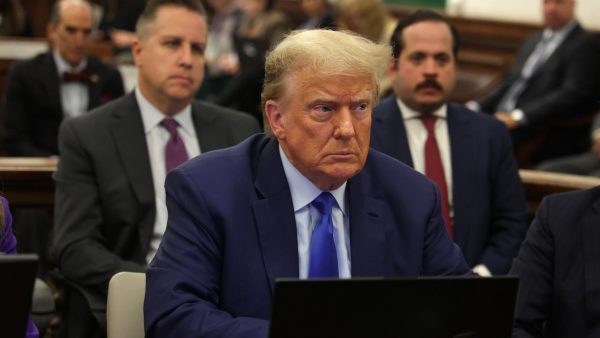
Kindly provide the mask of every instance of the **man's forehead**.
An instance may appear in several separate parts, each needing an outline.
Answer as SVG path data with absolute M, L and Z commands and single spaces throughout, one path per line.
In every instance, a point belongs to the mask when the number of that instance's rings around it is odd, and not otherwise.
M 316 70 L 312 70 L 306 68 L 296 71 L 289 74 L 286 82 L 287 91 L 296 95 L 301 91 L 307 99 L 324 99 L 322 100 L 332 99 L 336 96 L 342 96 L 349 97 L 353 100 L 365 100 L 373 98 L 374 88 L 373 76 L 370 74 L 334 74 L 320 73 Z
M 404 49 L 413 51 L 416 50 L 420 50 L 430 52 L 435 49 L 441 51 L 448 52 L 452 52 L 452 40 L 453 38 L 450 30 L 447 25 L 441 22 L 425 21 L 407 27 L 403 33 L 403 37 L 405 45 Z
M 160 9 L 154 22 L 150 28 L 151 34 L 161 38 L 168 37 L 190 40 L 200 43 L 205 43 L 207 34 L 205 21 L 200 14 L 190 11 L 190 13 L 197 14 L 198 18 L 197 24 L 201 26 L 200 30 L 195 27 L 190 27 L 186 24 L 178 23 L 174 23 L 168 16 L 172 13 L 167 13 L 168 10 L 187 10 L 184 8 L 180 8 L 171 6 L 167 6 Z
M 92 16 L 91 9 L 83 4 L 68 3 L 63 5 L 63 6 L 60 10 L 58 18 L 59 18 L 59 24 L 62 24 L 72 26 L 76 26 L 79 28 L 83 28 L 82 26 L 91 28 L 92 24 Z

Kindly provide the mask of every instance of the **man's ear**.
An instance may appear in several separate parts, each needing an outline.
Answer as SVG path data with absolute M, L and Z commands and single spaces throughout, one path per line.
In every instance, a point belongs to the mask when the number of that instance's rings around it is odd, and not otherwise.
M 131 51 L 134 61 L 135 65 L 139 67 L 141 64 L 141 57 L 140 57 L 143 47 L 143 45 L 140 39 L 136 37 L 132 43 L 131 47 Z
M 394 58 L 395 57 L 391 57 L 388 62 L 387 69 L 388 75 L 393 79 L 398 68 L 398 64 L 399 60 Z
M 54 44 L 54 37 L 56 33 L 56 26 L 55 28 L 52 24 L 48 24 L 46 27 L 46 34 L 48 39 L 53 46 Z
M 265 113 L 269 127 L 274 136 L 279 140 L 285 138 L 285 127 L 283 121 L 283 114 L 281 107 L 279 103 L 273 100 L 267 100 L 265 104 Z

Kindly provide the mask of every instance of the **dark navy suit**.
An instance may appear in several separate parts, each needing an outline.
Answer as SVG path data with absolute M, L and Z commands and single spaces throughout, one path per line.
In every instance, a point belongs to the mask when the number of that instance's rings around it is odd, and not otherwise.
M 183 337 L 192 334 L 204 337 L 266 337 L 271 310 L 272 296 L 275 277 L 299 277 L 299 264 L 296 225 L 291 195 L 280 157 L 276 140 L 264 135 L 255 135 L 235 147 L 201 155 L 173 171 L 167 178 L 166 186 L 169 215 L 168 227 L 156 256 L 148 267 L 145 306 L 146 337 Z M 458 248 L 447 236 L 440 213 L 440 195 L 435 185 L 405 165 L 377 151 L 370 150 L 365 166 L 362 171 L 348 181 L 346 191 L 349 204 L 351 267 L 352 276 L 402 276 L 466 274 L 470 271 Z
M 455 242 L 460 246 L 467 261 L 471 266 L 483 264 L 494 274 L 503 274 L 508 271 L 526 232 L 527 224 L 527 209 L 522 185 L 518 173 L 518 169 L 513 155 L 511 142 L 506 128 L 499 122 L 488 116 L 470 111 L 460 105 L 448 104 L 447 121 L 451 152 Z M 404 123 L 394 95 L 383 100 L 374 112 L 371 136 L 371 146 L 413 167 Z

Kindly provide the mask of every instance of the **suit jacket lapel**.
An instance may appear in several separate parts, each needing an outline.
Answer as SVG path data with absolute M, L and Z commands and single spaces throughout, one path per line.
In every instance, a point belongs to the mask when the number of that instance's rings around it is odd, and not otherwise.
M 274 140 L 270 140 L 260 155 L 255 184 L 259 197 L 252 205 L 261 249 L 265 267 L 271 286 L 271 293 L 273 289 L 275 278 L 282 277 L 299 277 L 299 265 L 296 224 L 291 196 L 279 154 L 278 143 Z
M 578 41 L 576 36 L 582 32 L 581 26 L 577 25 L 567 34 L 561 43 L 556 48 L 546 61 L 538 67 L 532 75 L 530 81 L 534 79 L 544 72 L 544 69 L 548 68 L 548 66 L 558 61 L 562 56 L 566 50 L 570 49 L 570 43 Z M 541 36 L 536 41 L 535 47 L 537 44 L 541 39 Z
M 373 128 L 381 135 L 374 135 L 373 137 L 382 142 L 378 142 L 381 151 L 395 158 L 412 167 L 413 165 L 412 158 L 409 147 L 404 122 L 394 95 L 381 102 L 377 115 L 374 119 L 374 123 L 378 124 L 377 128 Z
M 588 329 L 593 328 L 600 318 L 598 314 L 600 311 L 600 245 L 597 244 L 600 237 L 600 199 L 597 199 L 594 203 L 593 207 L 590 213 L 589 217 L 582 217 L 583 223 L 581 237 L 582 235 L 584 258 L 584 267 L 585 293 L 586 297 L 585 304 L 585 322 Z
M 100 84 L 102 79 L 100 78 L 101 74 L 99 73 L 97 61 L 93 58 L 89 57 L 88 60 L 87 73 L 88 71 L 89 80 L 87 83 L 89 101 L 88 99 L 88 110 L 90 110 L 101 105 L 104 102 L 101 102 L 101 88 Z
M 370 196 L 370 182 L 364 170 L 349 180 L 347 188 L 348 190 L 349 205 L 351 256 L 351 273 L 353 277 L 366 276 L 380 276 L 386 272 L 385 257 L 386 244 L 383 214 L 383 202 Z
M 148 247 L 151 237 L 155 215 L 155 197 L 149 157 L 141 114 L 135 98 L 135 94 L 133 92 L 125 96 L 122 107 L 114 112 L 114 118 L 111 128 L 115 142 L 119 145 L 118 150 L 119 159 L 123 165 L 127 176 L 137 197 L 139 203 L 142 207 L 147 206 L 147 212 L 140 228 L 140 236 L 142 252 L 147 252 Z
M 454 224 L 459 226 L 455 228 L 455 242 L 460 245 L 466 245 L 469 231 L 466 227 L 472 223 L 467 219 L 471 213 L 467 210 L 477 202 L 472 199 L 475 194 L 471 190 L 478 188 L 469 183 L 471 172 L 476 171 L 479 162 L 477 158 L 480 154 L 479 146 L 472 136 L 474 132 L 470 123 L 467 115 L 456 106 L 448 103 L 447 120 L 450 146 L 452 171 L 452 197 L 454 213 Z
M 60 94 L 60 84 L 57 67 L 54 61 L 53 53 L 49 51 L 46 55 L 44 62 L 45 62 L 43 81 L 43 86 L 45 87 L 49 102 L 52 107 L 51 112 L 55 112 L 59 115 L 56 117 L 62 120 L 63 116 L 63 111 Z

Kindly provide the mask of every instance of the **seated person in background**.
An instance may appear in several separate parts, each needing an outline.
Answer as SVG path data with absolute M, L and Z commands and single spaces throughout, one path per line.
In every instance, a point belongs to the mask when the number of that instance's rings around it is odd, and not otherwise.
M 520 277 L 520 287 L 516 310 L 513 337 L 600 337 L 600 246 L 598 242 L 600 235 L 600 187 L 585 190 L 551 195 L 543 199 L 539 209 L 510 271 Z
M 12 230 L 12 218 L 7 200 L 2 196 L 0 196 L 0 254 L 16 254 L 16 246 L 17 242 Z M 30 318 L 28 322 L 25 334 L 25 338 L 36 338 L 40 336 L 38 330 Z M 10 292 L 10 290 L 2 290 L 2 292 Z
M 238 56 L 234 44 L 234 38 L 235 30 L 243 13 L 239 5 L 239 0 L 205 0 L 207 10 L 210 15 L 209 26 L 209 30 L 205 52 L 206 66 L 206 73 L 204 82 L 197 94 L 196 98 L 215 102 L 215 98 L 219 93 L 234 77 L 238 70 L 237 65 Z
M 59 270 L 69 284 L 61 330 L 65 337 L 101 337 L 106 335 L 105 322 L 106 299 L 109 280 L 116 272 L 127 271 L 142 272 L 157 250 L 167 222 L 167 212 L 165 204 L 164 180 L 167 172 L 188 158 L 216 149 L 231 146 L 260 130 L 255 120 L 249 115 L 193 100 L 196 91 L 202 82 L 207 28 L 204 10 L 199 1 L 189 0 L 150 0 L 137 24 L 137 39 L 131 48 L 138 71 L 137 88 L 131 93 L 83 116 L 64 121 L 59 134 L 60 159 L 56 175 L 55 224 L 55 256 Z
M 408 15 L 399 22 L 391 41 L 393 54 L 387 66 L 395 94 L 383 100 L 374 112 L 371 139 L 372 147 L 402 161 L 430 178 L 439 185 L 442 196 L 442 210 L 449 232 L 461 249 L 467 261 L 479 275 L 486 276 L 507 273 L 525 235 L 527 227 L 527 207 L 524 193 L 508 132 L 503 124 L 488 116 L 476 113 L 458 105 L 446 102 L 454 86 L 456 78 L 456 58 L 459 46 L 456 31 L 446 18 L 433 11 L 421 10 Z
M 397 23 L 397 19 L 390 14 L 385 4 L 380 0 L 336 0 L 334 7 L 334 14 L 336 25 L 339 29 L 352 31 L 375 42 L 382 44 L 388 44 Z M 382 82 L 380 88 L 380 96 L 383 97 L 391 93 L 392 89 L 390 80 L 386 73 L 382 78 Z
M 584 153 L 554 159 L 543 162 L 536 167 L 537 170 L 565 173 L 569 174 L 586 175 L 600 177 L 600 114 L 595 117 L 595 118 L 591 128 L 591 140 L 592 146 L 590 150 Z
M 102 9 L 103 13 L 99 28 L 102 32 L 104 38 L 111 41 L 117 51 L 118 55 L 129 52 L 131 45 L 135 39 L 135 25 L 145 5 L 146 0 L 114 0 L 110 1 L 103 1 Z
M 59 125 L 63 119 L 82 115 L 88 111 L 124 94 L 123 82 L 120 73 L 115 67 L 105 64 L 89 54 L 93 22 L 90 4 L 84 0 L 60 0 L 54 4 L 47 29 L 49 38 L 52 44 L 52 50 L 14 65 L 9 72 L 7 80 L 4 114 L 4 145 L 6 154 L 10 156 L 52 156 L 58 154 L 57 139 Z
M 600 84 L 600 41 L 582 28 L 575 18 L 575 0 L 543 0 L 543 17 L 544 31 L 529 37 L 521 48 L 515 62 L 499 87 L 475 103 L 468 104 L 470 108 L 493 114 L 511 130 L 514 146 L 518 147 L 536 135 L 541 129 L 562 118 L 574 117 L 594 113 L 598 107 Z M 578 129 L 570 132 L 566 130 L 559 134 L 551 130 L 545 142 L 531 160 L 534 164 L 548 158 L 580 153 L 589 147 L 589 141 L 586 135 Z
M 260 95 L 264 77 L 264 71 L 265 55 L 268 50 L 277 43 L 290 28 L 289 20 L 280 12 L 274 8 L 275 0 L 241 0 L 240 5 L 244 13 L 240 19 L 239 23 L 235 30 L 234 43 L 237 57 L 230 60 L 234 62 L 230 66 L 237 74 L 220 92 L 214 103 L 231 107 L 252 114 L 262 125 L 262 117 L 260 103 Z
M 348 33 L 329 30 L 306 30 L 294 32 L 283 40 L 267 57 L 265 84 L 262 95 L 265 117 L 270 129 L 269 135 L 255 135 L 235 147 L 199 156 L 172 172 L 166 180 L 168 226 L 156 256 L 147 269 L 147 284 L 144 308 L 146 336 L 150 338 L 185 337 L 192 332 L 199 337 L 267 337 L 271 310 L 273 283 L 279 277 L 312 278 L 324 277 L 339 278 L 374 276 L 465 275 L 470 271 L 459 249 L 447 235 L 440 213 L 439 191 L 432 182 L 398 161 L 368 148 L 372 109 L 377 101 L 379 79 L 389 55 L 389 48 Z
M 301 7 L 307 18 L 297 29 L 318 29 L 322 28 L 335 29 L 336 27 L 334 19 L 332 15 L 332 11 L 330 3 L 333 0 L 301 0 Z

